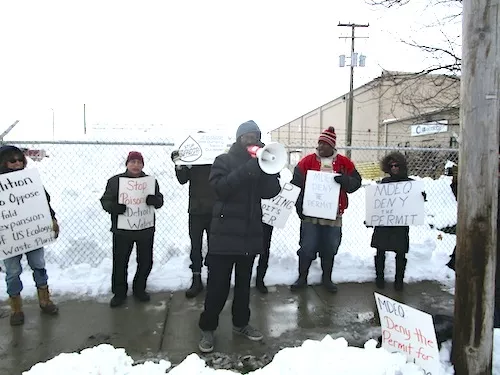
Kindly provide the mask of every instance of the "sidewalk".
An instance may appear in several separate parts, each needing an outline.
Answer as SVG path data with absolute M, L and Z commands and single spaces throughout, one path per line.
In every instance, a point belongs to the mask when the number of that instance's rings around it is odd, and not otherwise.
M 204 294 L 192 300 L 186 299 L 183 292 L 152 294 L 152 302 L 143 305 L 129 297 L 126 307 L 110 310 L 107 300 L 76 300 L 56 301 L 60 307 L 60 314 L 56 318 L 40 314 L 36 300 L 25 301 L 26 323 L 20 327 L 10 327 L 8 319 L 8 307 L 4 304 L 0 312 L 0 374 L 20 374 L 38 362 L 46 361 L 63 352 L 73 352 L 104 343 L 125 348 L 127 353 L 136 360 L 164 358 L 176 364 L 193 352 L 198 352 L 197 346 L 200 335 L 197 322 L 203 308 Z M 270 287 L 270 294 L 262 295 L 252 288 L 251 304 L 252 313 L 251 322 L 265 334 L 265 340 L 256 343 L 231 333 L 231 314 L 232 292 L 220 318 L 220 326 L 216 334 L 216 351 L 229 355 L 238 356 L 251 355 L 260 357 L 266 355 L 269 361 L 280 348 L 299 345 L 306 339 L 322 339 L 327 333 L 335 337 L 345 337 L 350 344 L 360 346 L 370 339 L 380 336 L 380 329 L 374 315 L 376 308 L 373 294 L 375 287 L 373 283 L 349 284 L 339 284 L 339 292 L 334 295 L 328 293 L 320 286 L 314 286 L 298 293 L 292 293 L 287 286 Z M 403 293 L 396 293 L 389 282 L 381 293 L 404 303 L 432 314 L 441 313 L 453 315 L 453 296 L 442 290 L 440 285 L 432 282 L 421 282 L 407 285 Z

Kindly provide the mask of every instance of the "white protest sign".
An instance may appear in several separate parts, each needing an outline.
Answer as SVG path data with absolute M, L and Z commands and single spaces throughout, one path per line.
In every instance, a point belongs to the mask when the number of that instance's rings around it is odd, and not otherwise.
M 261 199 L 262 213 L 262 222 L 277 228 L 284 228 L 290 214 L 294 210 L 296 201 L 300 193 L 301 189 L 293 184 L 285 183 L 282 188 L 279 194 L 270 199 Z
M 0 175 L 0 260 L 25 253 L 45 246 L 55 241 L 50 211 L 44 188 L 37 169 L 32 168 Z
M 195 133 L 186 137 L 178 144 L 176 148 L 179 152 L 179 159 L 176 163 L 176 165 L 197 165 L 212 164 L 216 157 L 228 151 L 232 143 L 230 136 L 219 133 Z
M 126 212 L 118 216 L 117 228 L 127 230 L 140 230 L 152 227 L 154 226 L 154 219 L 155 211 L 154 207 L 146 205 L 146 199 L 148 195 L 154 195 L 156 182 L 155 178 L 151 176 L 137 178 L 130 178 L 120 177 L 119 181 L 118 200 L 118 204 L 125 204 L 127 208 Z
M 337 218 L 338 205 L 340 192 L 340 185 L 333 178 L 338 175 L 337 173 L 316 171 L 309 170 L 307 173 L 304 192 L 303 209 L 303 214 L 310 217 L 334 220 Z
M 426 313 L 403 304 L 377 293 L 374 293 L 379 314 L 382 332 L 382 347 L 391 352 L 399 352 L 407 356 L 407 358 L 415 363 L 424 369 L 426 375 L 433 375 L 440 374 L 440 367 L 438 345 L 436 338 L 432 316 Z
M 424 185 L 422 181 L 402 181 L 398 182 L 371 185 L 365 186 L 366 202 L 366 224 L 372 226 L 401 226 L 420 225 L 424 224 L 425 215 L 424 200 L 422 193 L 424 190 Z

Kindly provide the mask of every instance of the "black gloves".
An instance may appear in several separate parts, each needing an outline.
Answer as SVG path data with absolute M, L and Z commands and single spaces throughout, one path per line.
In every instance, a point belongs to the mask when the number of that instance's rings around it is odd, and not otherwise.
M 261 171 L 257 158 L 251 158 L 251 159 L 247 161 L 246 165 L 245 165 L 247 170 L 249 174 L 256 175 L 260 175 Z
M 179 151 L 177 150 L 173 150 L 171 154 L 171 158 L 174 163 L 180 158 L 179 153 Z
M 113 208 L 113 213 L 116 214 L 123 214 L 125 213 L 127 208 L 126 205 L 117 203 Z
M 161 199 L 155 195 L 148 195 L 146 198 L 146 204 L 149 206 L 153 206 L 157 207 L 161 205 Z
M 338 183 L 343 187 L 347 186 L 349 183 L 349 176 L 345 174 L 341 174 L 334 177 L 334 180 Z

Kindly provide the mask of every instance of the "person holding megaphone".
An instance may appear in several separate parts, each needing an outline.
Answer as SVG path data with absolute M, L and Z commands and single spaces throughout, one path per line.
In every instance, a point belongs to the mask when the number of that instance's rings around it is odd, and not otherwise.
M 295 168 L 291 183 L 302 189 L 296 202 L 296 211 L 301 220 L 299 249 L 297 253 L 299 257 L 299 277 L 291 287 L 292 291 L 307 287 L 307 279 L 310 266 L 319 253 L 321 259 L 322 277 L 322 285 L 331 293 L 337 292 L 337 286 L 332 282 L 331 277 L 335 257 L 341 242 L 342 234 L 342 215 L 348 206 L 348 198 L 347 193 L 353 193 L 361 187 L 361 177 L 351 159 L 337 153 L 336 144 L 336 135 L 334 127 L 330 127 L 321 133 L 315 153 L 307 155 L 301 159 Z M 303 212 L 304 190 L 308 171 L 318 171 L 336 173 L 334 181 L 340 185 L 339 203 L 335 220 L 305 216 Z
M 209 177 L 209 183 L 214 188 L 216 196 L 212 214 L 208 252 L 204 262 L 208 268 L 208 276 L 204 308 L 199 320 L 199 326 L 202 332 L 199 348 L 201 352 L 208 353 L 214 350 L 214 332 L 218 326 L 220 314 L 226 302 L 229 293 L 233 268 L 235 269 L 235 281 L 232 314 L 233 332 L 254 341 L 262 340 L 263 334 L 249 324 L 250 316 L 250 283 L 255 256 L 262 251 L 263 237 L 261 199 L 270 199 L 281 191 L 277 171 L 273 174 L 267 173 L 262 168 L 262 158 L 251 154 L 250 146 L 260 145 L 261 131 L 255 122 L 250 120 L 240 125 L 236 133 L 236 141 L 227 153 L 218 156 L 213 163 Z

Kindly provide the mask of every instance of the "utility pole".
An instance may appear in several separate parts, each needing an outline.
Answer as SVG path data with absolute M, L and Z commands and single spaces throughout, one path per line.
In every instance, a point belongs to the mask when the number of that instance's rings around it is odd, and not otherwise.
M 341 23 L 338 24 L 339 27 L 351 27 L 351 37 L 339 37 L 342 39 L 351 39 L 351 48 L 350 81 L 350 86 L 348 102 L 347 119 L 347 127 L 346 131 L 347 135 L 346 143 L 347 147 L 352 145 L 352 138 L 353 116 L 353 101 L 354 79 L 354 67 L 357 66 L 357 54 L 355 54 L 355 39 L 364 38 L 368 37 L 355 37 L 355 30 L 357 27 L 361 27 L 365 28 L 369 27 L 369 24 L 342 23 Z M 349 148 L 347 151 L 347 157 L 351 158 L 351 151 Z
M 83 107 L 84 121 L 84 135 L 86 135 L 86 110 L 85 103 Z
M 497 250 L 497 225 L 500 117 L 500 22 L 500 0 L 463 0 L 462 27 L 462 52 L 460 122 L 461 136 L 459 159 L 458 184 L 458 210 L 456 264 L 456 283 L 454 308 L 453 361 L 456 375 L 488 375 L 492 373 L 493 323 L 495 300 L 495 281 Z
M 54 110 L 53 108 L 49 108 L 52 110 L 52 123 L 53 137 L 53 141 L 55 138 L 55 115 Z

